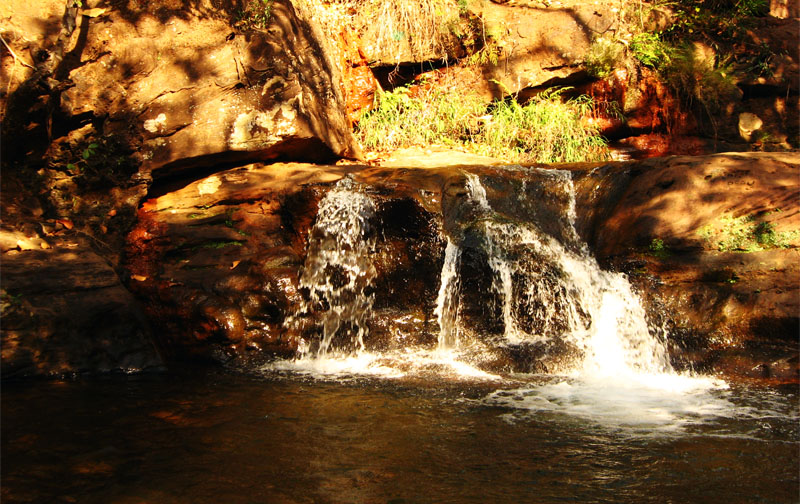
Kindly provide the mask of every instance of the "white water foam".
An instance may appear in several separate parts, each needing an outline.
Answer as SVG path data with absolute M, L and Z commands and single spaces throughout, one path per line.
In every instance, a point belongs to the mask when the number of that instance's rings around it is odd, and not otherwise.
M 456 349 L 459 344 L 459 308 L 460 278 L 457 273 L 460 262 L 461 251 L 460 247 L 448 238 L 445 253 L 445 258 L 440 277 L 440 285 L 435 312 L 440 329 L 438 341 L 439 350 Z
M 548 183 L 563 184 L 571 198 L 562 219 L 565 239 L 574 241 L 568 247 L 531 225 L 496 217 L 478 176 L 467 174 L 466 189 L 476 208 L 493 277 L 492 288 L 503 304 L 504 338 L 506 345 L 529 344 L 562 337 L 585 354 L 568 375 L 548 378 L 502 378 L 470 365 L 472 349 L 460 337 L 459 299 L 462 286 L 458 273 L 462 250 L 457 239 L 448 239 L 435 312 L 440 328 L 437 348 L 429 350 L 414 348 L 383 353 L 366 352 L 362 343 L 373 300 L 363 292 L 375 274 L 369 260 L 371 246 L 367 225 L 375 204 L 353 181 L 341 182 L 323 199 L 301 284 L 312 293 L 307 308 L 326 303 L 332 307 L 323 317 L 323 339 L 316 352 L 304 351 L 297 360 L 274 362 L 264 370 L 292 372 L 324 379 L 344 380 L 359 376 L 393 379 L 411 376 L 429 376 L 460 380 L 493 380 L 502 388 L 483 399 L 482 404 L 514 409 L 522 414 L 546 412 L 564 414 L 611 426 L 674 431 L 729 412 L 734 406 L 716 392 L 728 386 L 722 381 L 676 373 L 669 363 L 662 330 L 649 328 L 640 302 L 624 275 L 601 270 L 576 232 L 574 192 L 569 172 L 551 171 L 547 172 Z M 357 329 L 354 344 L 346 351 L 331 351 L 331 343 L 342 325 Z M 332 270 L 346 280 L 331 281 Z
M 299 284 L 309 292 L 309 298 L 302 307 L 301 314 L 306 316 L 317 313 L 321 329 L 321 338 L 312 354 L 318 357 L 329 354 L 348 358 L 364 349 L 364 340 L 367 330 L 367 318 L 371 312 L 374 296 L 364 293 L 377 273 L 370 258 L 374 248 L 374 238 L 371 234 L 369 220 L 374 215 L 375 207 L 372 199 L 352 178 L 344 177 L 320 201 L 316 222 L 310 232 L 308 253 Z M 297 322 L 297 317 L 293 317 L 286 321 L 290 324 Z
M 408 377 L 432 376 L 453 380 L 480 380 L 503 381 L 502 377 L 489 373 L 471 365 L 464 359 L 462 354 L 451 349 L 437 349 L 432 351 L 416 348 L 379 353 L 363 351 L 347 356 L 306 356 L 292 360 L 275 361 L 263 367 L 261 371 L 268 372 L 277 371 L 309 376 L 320 379 L 331 379 L 339 381 L 357 377 L 367 377 L 387 379 L 396 379 Z
M 557 382 L 494 392 L 486 398 L 485 403 L 529 411 L 556 411 L 611 425 L 677 429 L 700 420 L 726 414 L 733 407 L 728 401 L 714 395 L 713 391 L 728 388 L 721 380 L 676 373 L 670 365 L 663 330 L 649 327 L 640 301 L 624 275 L 602 270 L 576 233 L 574 191 L 569 173 L 549 170 L 550 180 L 564 185 L 571 197 L 566 214 L 569 227 L 567 235 L 577 241 L 579 252 L 573 252 L 555 239 L 529 225 L 491 218 L 491 206 L 477 176 L 469 176 L 470 196 L 479 198 L 478 205 L 487 211 L 487 217 L 483 222 L 489 264 L 495 274 L 492 286 L 503 305 L 504 338 L 508 344 L 533 343 L 560 336 L 584 351 L 584 357 L 568 376 Z M 537 333 L 526 332 L 521 321 L 525 316 L 536 320 Z M 531 251 L 538 264 L 532 268 L 529 257 L 518 251 Z

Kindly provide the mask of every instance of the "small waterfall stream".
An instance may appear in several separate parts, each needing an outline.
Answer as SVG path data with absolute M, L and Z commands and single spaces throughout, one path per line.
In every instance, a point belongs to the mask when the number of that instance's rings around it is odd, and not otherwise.
M 377 226 L 379 202 L 366 185 L 345 176 L 320 200 L 317 218 L 310 232 L 308 251 L 299 284 L 307 294 L 300 310 L 286 322 L 300 328 L 303 340 L 296 360 L 274 362 L 268 368 L 336 378 L 361 375 L 390 377 L 435 375 L 509 383 L 484 398 L 483 402 L 525 412 L 554 411 L 587 416 L 593 421 L 679 428 L 686 418 L 713 416 L 730 408 L 730 404 L 709 394 L 727 385 L 714 379 L 676 373 L 670 365 L 663 329 L 649 326 L 639 299 L 624 275 L 602 270 L 576 232 L 576 202 L 571 176 L 568 171 L 528 169 L 510 183 L 504 176 L 484 179 L 466 172 L 444 211 L 445 244 L 435 308 L 431 314 L 439 325 L 435 344 L 375 350 L 368 344 L 377 291 L 376 246 L 384 237 Z M 521 384 L 511 368 L 496 367 L 509 355 L 517 354 L 556 363 L 535 365 L 528 370 L 548 372 L 528 374 Z M 474 327 L 475 318 L 495 314 L 497 318 L 483 329 Z
M 375 240 L 369 221 L 375 210 L 373 201 L 360 185 L 349 177 L 345 177 L 336 184 L 320 202 L 316 222 L 310 233 L 308 252 L 299 285 L 308 291 L 309 297 L 302 308 L 302 314 L 316 314 L 321 332 L 321 338 L 316 347 L 304 346 L 301 352 L 304 357 L 310 353 L 317 357 L 331 357 L 344 356 L 364 350 L 364 338 L 368 331 L 368 321 L 375 295 L 366 292 L 376 273 L 370 257 Z
M 616 376 L 624 372 L 660 372 L 671 371 L 662 331 L 649 329 L 644 311 L 638 298 L 623 275 L 602 270 L 589 252 L 586 244 L 579 240 L 575 227 L 575 201 L 571 178 L 567 171 L 546 170 L 550 184 L 560 184 L 569 198 L 561 224 L 574 247 L 569 248 L 529 223 L 511 222 L 494 214 L 479 178 L 473 174 L 467 174 L 468 193 L 481 211 L 479 218 L 489 265 L 494 274 L 492 288 L 502 305 L 505 344 L 514 344 L 541 342 L 556 338 L 566 339 L 584 352 L 583 371 Z

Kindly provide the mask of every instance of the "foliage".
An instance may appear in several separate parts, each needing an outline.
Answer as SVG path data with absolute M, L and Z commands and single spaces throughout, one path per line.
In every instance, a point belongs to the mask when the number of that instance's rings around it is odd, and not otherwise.
M 669 64 L 671 60 L 670 56 L 673 51 L 671 47 L 663 42 L 657 33 L 652 33 L 644 32 L 635 35 L 630 42 L 630 48 L 634 56 L 641 64 L 651 67 L 658 67 L 665 64 Z
M 375 107 L 360 120 L 357 126 L 357 132 L 364 146 L 371 149 L 392 149 L 417 145 L 440 144 L 461 147 L 476 153 L 500 158 L 514 162 L 571 162 L 607 159 L 606 143 L 593 129 L 582 124 L 581 117 L 591 109 L 591 101 L 585 98 L 563 101 L 559 90 L 542 93 L 525 106 L 512 99 L 495 103 L 488 109 L 479 96 L 454 90 L 433 89 L 413 95 L 409 88 L 399 88 L 393 91 L 380 94 L 376 99 Z
M 679 95 L 684 97 L 689 105 L 699 104 L 706 113 L 713 126 L 716 128 L 716 119 L 724 104 L 737 99 L 739 91 L 736 85 L 736 79 L 731 65 L 727 60 L 717 61 L 704 61 L 698 57 L 696 52 L 691 46 L 685 45 L 672 49 L 669 61 L 661 70 L 663 78 Z
M 777 248 L 790 248 L 792 242 L 800 238 L 800 230 L 777 232 L 774 228 L 773 224 L 762 219 L 773 212 L 768 212 L 758 215 L 747 215 L 739 217 L 734 217 L 727 215 L 720 217 L 718 225 L 707 225 L 699 230 L 700 236 L 721 252 L 754 252 Z
M 658 258 L 663 259 L 670 256 L 671 254 L 668 247 L 664 244 L 663 240 L 658 238 L 654 238 L 651 242 L 649 246 L 649 250 L 651 255 Z
M 97 187 L 119 183 L 136 170 L 136 163 L 130 156 L 128 150 L 117 140 L 111 137 L 90 138 L 74 144 L 67 144 L 63 146 L 50 158 L 50 166 L 59 171 L 66 171 L 74 178 L 75 182 L 82 186 Z
M 590 75 L 600 78 L 608 76 L 617 66 L 622 58 L 622 54 L 623 46 L 616 42 L 607 38 L 597 38 L 591 45 L 587 53 L 585 62 L 586 68 Z
M 266 29 L 271 18 L 274 0 L 249 0 L 244 9 L 239 11 L 237 17 L 237 21 L 248 28 L 257 28 Z

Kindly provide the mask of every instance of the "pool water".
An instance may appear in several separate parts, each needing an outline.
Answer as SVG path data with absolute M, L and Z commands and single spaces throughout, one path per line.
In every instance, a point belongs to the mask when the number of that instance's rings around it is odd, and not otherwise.
M 436 374 L 380 377 L 338 375 L 329 377 L 270 370 L 249 375 L 213 370 L 182 369 L 163 374 L 66 381 L 6 383 L 2 391 L 2 502 L 159 503 L 374 503 L 729 502 L 800 502 L 798 399 L 797 387 L 763 389 L 738 385 L 708 391 L 688 409 L 665 397 L 666 409 L 649 397 L 640 407 L 642 422 L 635 421 L 636 411 L 617 398 L 604 410 L 601 390 L 566 378 L 525 376 L 455 378 Z M 641 404 L 635 393 L 615 392 Z

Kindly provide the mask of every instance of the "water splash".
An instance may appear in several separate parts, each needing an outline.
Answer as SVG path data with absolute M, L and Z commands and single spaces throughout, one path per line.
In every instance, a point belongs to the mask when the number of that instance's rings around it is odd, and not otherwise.
M 320 202 L 316 221 L 310 233 L 308 253 L 300 280 L 300 286 L 308 291 L 308 299 L 302 307 L 301 312 L 316 317 L 321 331 L 321 338 L 317 346 L 309 345 L 301 354 L 312 352 L 317 356 L 336 355 L 346 356 L 364 350 L 364 338 L 368 331 L 368 317 L 372 309 L 374 295 L 368 292 L 368 287 L 377 274 L 370 255 L 375 247 L 375 237 L 370 225 L 370 218 L 376 213 L 373 199 L 365 192 L 364 187 L 347 176 L 338 182 Z
M 507 344 L 536 343 L 561 337 L 585 352 L 580 371 L 587 374 L 608 375 L 645 372 L 671 372 L 663 334 L 648 327 L 646 316 L 639 299 L 623 275 L 602 270 L 575 231 L 575 201 L 571 178 L 568 172 L 554 170 L 540 171 L 554 184 L 561 184 L 569 198 L 561 224 L 567 231 L 561 234 L 573 242 L 569 248 L 553 237 L 542 232 L 533 225 L 498 217 L 493 211 L 479 177 L 469 173 L 467 184 L 470 196 L 483 211 L 480 220 L 488 262 L 493 274 L 492 289 L 502 305 L 504 328 L 503 338 Z
M 513 409 L 523 416 L 532 412 L 570 415 L 618 427 L 678 430 L 734 408 L 718 391 L 727 385 L 715 379 L 677 374 L 669 364 L 664 330 L 648 326 L 646 314 L 625 275 L 602 270 L 576 231 L 576 201 L 570 173 L 562 170 L 531 170 L 516 200 L 511 202 L 502 184 L 487 191 L 476 174 L 465 174 L 466 197 L 446 217 L 445 228 L 451 231 L 445 250 L 435 312 L 440 327 L 436 348 L 408 348 L 380 353 L 363 348 L 374 298 L 369 286 L 377 274 L 370 258 L 375 248 L 376 232 L 369 226 L 377 208 L 363 186 L 346 177 L 321 200 L 317 220 L 310 234 L 309 249 L 300 284 L 309 294 L 300 316 L 316 323 L 320 336 L 301 351 L 302 358 L 272 364 L 269 369 L 338 380 L 361 376 L 399 378 L 404 376 L 488 380 L 499 382 L 498 390 L 485 397 L 481 403 Z M 552 342 L 564 342 L 576 350 L 576 357 L 561 376 L 494 375 L 481 369 L 481 355 L 491 346 L 509 349 L 541 344 L 547 350 L 560 348 Z M 475 333 L 460 315 L 465 281 L 459 276 L 469 247 L 481 250 L 469 257 L 485 257 L 492 276 L 486 298 L 496 299 L 503 324 L 501 340 Z M 533 218 L 508 216 L 520 208 Z M 526 184 L 546 184 L 549 189 Z M 498 194 L 506 200 L 489 198 Z

